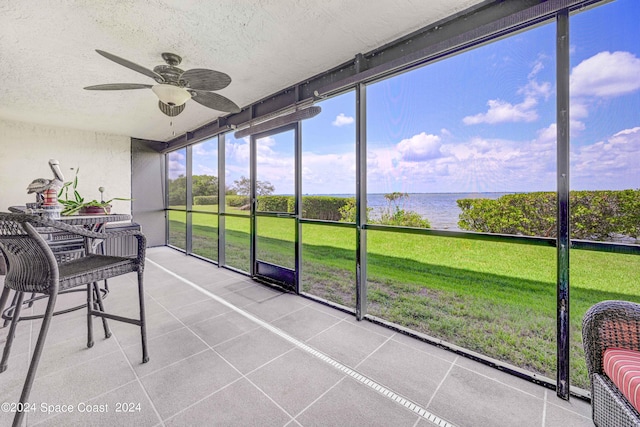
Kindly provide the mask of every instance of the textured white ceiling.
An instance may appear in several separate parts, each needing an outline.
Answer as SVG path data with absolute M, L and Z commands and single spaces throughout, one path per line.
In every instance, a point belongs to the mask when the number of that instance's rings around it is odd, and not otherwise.
M 152 79 L 117 64 L 97 54 L 94 49 L 104 50 L 150 69 L 162 63 L 161 52 L 173 52 L 183 57 L 181 69 L 208 68 L 224 72 L 232 76 L 232 84 L 218 92 L 242 107 L 322 72 L 418 29 L 477 4 L 482 0 L 261 0 L 126 0 L 112 1 L 90 0 L 0 0 L 0 118 L 164 141 L 209 122 L 224 114 L 189 100 L 183 113 L 172 119 L 161 113 L 157 106 L 157 98 L 151 90 L 107 91 L 85 91 L 85 86 L 109 83 L 135 83 L 154 84 Z

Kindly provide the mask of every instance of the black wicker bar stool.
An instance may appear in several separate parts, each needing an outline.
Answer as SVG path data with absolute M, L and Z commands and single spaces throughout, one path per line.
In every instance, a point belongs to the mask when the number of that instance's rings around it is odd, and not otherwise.
M 149 359 L 147 352 L 143 281 L 146 241 L 144 236 L 140 231 L 134 230 L 111 232 L 97 232 L 32 215 L 8 213 L 0 213 L 0 247 L 7 261 L 7 269 L 4 281 L 4 290 L 0 299 L 0 313 L 8 301 L 8 289 L 14 289 L 18 294 L 0 366 L 0 373 L 7 369 L 7 363 L 24 299 L 24 292 L 48 295 L 48 299 L 39 334 L 19 402 L 27 403 L 53 314 L 57 296 L 60 292 L 79 286 L 86 286 L 87 302 L 87 347 L 93 347 L 92 317 L 96 316 L 137 325 L 141 329 L 142 362 L 146 363 Z M 40 233 L 43 230 L 61 230 L 76 234 L 87 239 L 85 247 L 92 247 L 88 239 L 116 239 L 133 235 L 137 240 L 137 255 L 132 258 L 92 254 L 65 262 L 58 263 L 51 249 Z M 94 291 L 98 281 L 137 271 L 138 283 L 139 319 L 128 318 L 104 312 L 101 301 L 94 301 Z M 25 412 L 17 411 L 13 422 L 13 426 L 20 426 Z

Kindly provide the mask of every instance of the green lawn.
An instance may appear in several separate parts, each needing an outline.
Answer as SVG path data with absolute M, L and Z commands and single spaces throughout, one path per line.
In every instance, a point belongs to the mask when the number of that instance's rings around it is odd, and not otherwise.
M 367 235 L 368 257 L 368 313 L 410 328 L 555 379 L 556 271 L 556 249 L 549 247 L 407 234 L 368 230 Z M 637 286 L 638 256 L 574 250 L 571 254 L 571 383 L 588 389 L 588 381 L 581 342 L 581 319 L 590 306 L 603 299 L 621 299 L 640 302 Z M 303 251 L 302 284 L 305 291 L 349 307 L 355 307 L 355 230 L 347 228 L 304 224 L 302 234 Z M 290 221 L 273 218 L 259 218 L 259 256 L 267 256 L 270 262 L 287 266 L 292 258 L 293 228 Z M 226 217 L 226 264 L 249 271 L 249 218 Z M 196 214 L 194 218 L 194 248 L 207 253 L 214 253 L 206 245 L 217 248 L 216 235 L 217 215 Z M 170 211 L 170 230 L 184 230 L 184 214 Z M 172 237 L 184 240 L 184 233 L 173 232 Z

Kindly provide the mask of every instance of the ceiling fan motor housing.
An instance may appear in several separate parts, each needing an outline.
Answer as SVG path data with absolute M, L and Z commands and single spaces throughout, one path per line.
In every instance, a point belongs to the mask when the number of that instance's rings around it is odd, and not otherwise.
M 164 82 L 161 83 L 172 84 L 180 87 L 179 80 L 180 76 L 185 72 L 181 69 L 171 65 L 158 65 L 152 70 L 156 73 L 160 75 L 164 78 Z

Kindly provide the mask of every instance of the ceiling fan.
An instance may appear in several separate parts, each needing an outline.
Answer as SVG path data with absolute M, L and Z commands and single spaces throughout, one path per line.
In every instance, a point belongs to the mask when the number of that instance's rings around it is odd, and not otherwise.
M 223 89 L 231 83 L 231 79 L 227 74 L 217 71 L 199 68 L 184 71 L 177 67 L 182 61 L 181 57 L 172 53 L 162 53 L 162 57 L 167 65 L 159 65 L 151 70 L 127 60 L 101 50 L 96 49 L 97 53 L 121 65 L 152 78 L 158 83 L 154 85 L 131 83 L 117 83 L 97 85 L 85 87 L 86 90 L 117 90 L 150 89 L 159 97 L 158 107 L 163 113 L 171 117 L 177 116 L 184 110 L 186 101 L 191 99 L 206 107 L 220 111 L 235 113 L 240 112 L 240 108 L 233 102 L 224 96 L 211 92 Z

